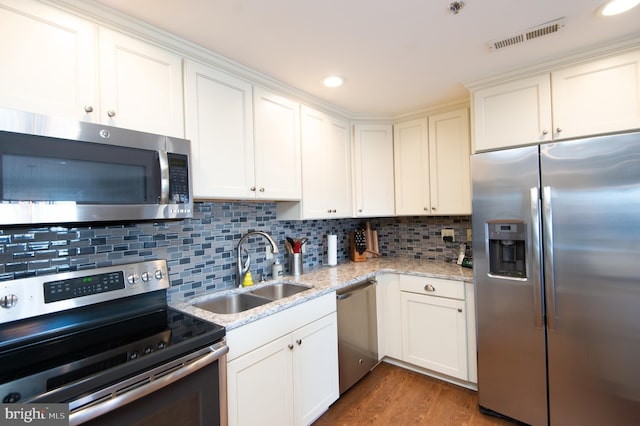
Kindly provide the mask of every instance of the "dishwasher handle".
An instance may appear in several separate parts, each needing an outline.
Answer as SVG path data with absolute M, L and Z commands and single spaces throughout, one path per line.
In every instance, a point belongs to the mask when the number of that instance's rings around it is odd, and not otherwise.
M 361 291 L 363 291 L 376 284 L 378 280 L 374 279 L 371 279 L 352 285 L 338 291 L 336 297 L 337 300 L 343 300 L 348 298 Z

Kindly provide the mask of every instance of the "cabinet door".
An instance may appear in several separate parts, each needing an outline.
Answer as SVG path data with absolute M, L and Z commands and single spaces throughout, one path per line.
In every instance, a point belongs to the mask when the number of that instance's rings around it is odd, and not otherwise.
M 378 305 L 378 313 L 377 317 L 378 329 L 378 345 L 379 360 L 386 356 L 400 360 L 402 359 L 402 331 L 401 296 L 399 276 L 395 274 L 383 274 L 378 276 L 377 295 L 376 301 Z
M 328 125 L 328 135 L 327 144 L 328 151 L 326 167 L 327 166 L 326 174 L 327 180 L 326 192 L 328 196 L 328 206 L 331 211 L 331 218 L 343 218 L 352 216 L 352 172 L 351 153 L 352 149 L 350 125 L 347 121 L 334 117 L 329 116 Z
M 0 106 L 47 115 L 64 117 L 69 119 L 93 121 L 92 114 L 86 113 L 84 109 L 96 109 L 96 89 L 95 26 L 91 23 L 35 1 L 21 0 L 1 0 L 0 5 L 0 25 L 4 36 L 0 38 L 0 66 L 2 73 L 0 80 Z
M 178 55 L 148 43 L 105 28 L 99 28 L 100 70 L 100 123 L 183 138 L 184 134 L 182 72 L 182 58 Z
M 336 312 L 310 324 L 292 333 L 293 355 L 293 392 L 295 400 L 295 425 L 309 425 L 324 412 L 339 397 L 338 376 L 337 321 Z
M 302 208 L 302 216 L 306 219 L 317 219 L 326 218 L 331 216 L 327 191 L 329 178 L 327 174 L 328 164 L 328 136 L 329 116 L 313 109 L 303 106 L 301 110 L 301 123 L 302 135 L 301 139 L 302 149 L 302 177 L 303 185 Z
M 355 164 L 354 174 L 355 188 L 355 200 L 356 216 L 362 217 L 375 216 L 389 216 L 394 215 L 394 180 L 393 157 L 393 134 L 391 125 L 356 125 L 354 142 Z
M 303 183 L 302 218 L 307 219 L 339 218 L 350 217 L 352 212 L 351 205 L 351 144 L 349 124 L 344 121 L 308 107 L 302 105 L 301 112 L 302 144 L 302 179 Z
M 185 82 L 186 136 L 191 142 L 194 190 L 194 197 L 201 199 L 248 199 L 255 198 L 255 192 L 250 189 L 255 186 L 254 164 L 252 87 L 250 83 L 204 65 L 191 61 L 185 61 Z
M 254 111 L 256 198 L 271 200 L 300 200 L 302 195 L 301 184 L 301 161 L 299 104 L 262 88 L 254 87 Z
M 464 108 L 456 111 L 435 115 L 429 117 L 429 138 L 430 202 L 431 214 L 444 215 L 471 215 L 471 190 L 470 167 L 469 120 L 468 110 Z
M 429 158 L 428 121 L 424 118 L 394 125 L 394 162 L 395 184 L 395 214 L 400 215 L 422 215 L 430 213 Z
M 473 138 L 474 152 L 548 141 L 552 138 L 551 102 L 550 79 L 548 73 L 475 91 L 472 96 L 474 132 Z
M 552 73 L 553 105 L 555 139 L 597 134 L 636 128 L 640 128 L 640 51 L 612 57 L 558 70 Z
M 292 371 L 292 351 L 289 347 L 291 336 L 287 335 L 229 362 L 227 366 L 228 381 L 227 388 L 229 426 L 242 425 L 250 426 L 262 424 L 267 425 L 293 425 L 293 400 L 294 402 Z
M 450 376 L 464 380 L 468 380 L 467 346 L 466 341 L 466 317 L 464 301 L 428 296 L 405 292 L 401 292 L 403 357 L 404 361 Z
M 477 350 L 476 329 L 475 306 L 475 302 L 474 283 L 465 283 L 465 300 L 467 324 L 467 336 L 468 368 L 468 382 L 477 383 Z

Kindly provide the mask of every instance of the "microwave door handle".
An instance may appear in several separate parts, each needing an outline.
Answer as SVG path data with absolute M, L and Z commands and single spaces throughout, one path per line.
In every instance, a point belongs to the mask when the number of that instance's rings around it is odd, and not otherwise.
M 158 152 L 159 156 L 160 176 L 161 180 L 160 187 L 160 204 L 168 204 L 169 202 L 170 189 L 169 172 L 169 168 L 168 155 L 167 151 L 163 150 Z

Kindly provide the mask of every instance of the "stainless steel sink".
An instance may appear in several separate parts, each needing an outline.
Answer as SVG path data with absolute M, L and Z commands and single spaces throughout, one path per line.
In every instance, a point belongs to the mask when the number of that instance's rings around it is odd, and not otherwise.
M 217 297 L 193 304 L 197 307 L 217 314 L 232 314 L 246 311 L 265 304 L 270 303 L 272 299 L 265 298 L 260 296 L 248 293 L 235 293 Z
M 231 293 L 205 300 L 201 302 L 194 303 L 194 306 L 217 314 L 233 314 L 243 312 L 271 302 L 280 299 L 287 297 L 312 288 L 308 286 L 289 283 L 275 283 L 270 285 L 247 292 L 241 293 Z
M 297 284 L 289 283 L 276 283 L 248 292 L 251 294 L 267 298 L 272 300 L 276 300 L 288 297 L 306 290 L 312 288 L 307 286 Z

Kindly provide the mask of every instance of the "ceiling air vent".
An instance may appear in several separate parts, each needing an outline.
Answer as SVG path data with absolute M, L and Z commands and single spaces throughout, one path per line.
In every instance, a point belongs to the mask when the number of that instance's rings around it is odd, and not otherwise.
M 490 49 L 496 51 L 504 48 L 524 43 L 528 41 L 558 32 L 565 26 L 565 18 L 561 18 L 556 20 L 524 30 L 516 34 L 504 38 L 493 40 L 488 43 Z

